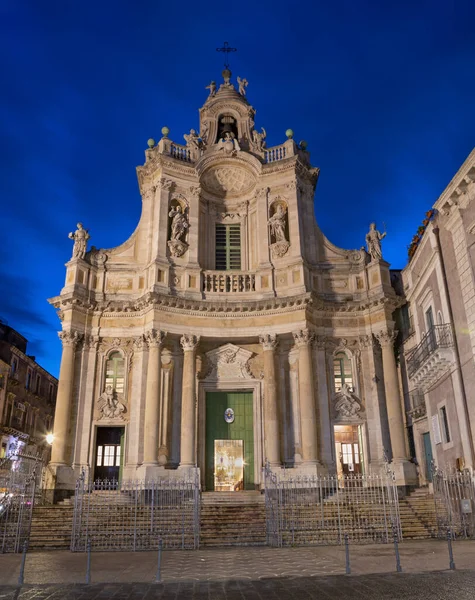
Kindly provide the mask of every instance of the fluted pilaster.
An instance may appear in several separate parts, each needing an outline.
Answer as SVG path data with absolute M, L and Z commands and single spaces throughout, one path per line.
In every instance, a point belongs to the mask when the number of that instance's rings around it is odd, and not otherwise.
M 145 333 L 145 339 L 148 345 L 149 350 L 147 376 L 145 407 L 144 449 L 144 459 L 143 464 L 148 465 L 157 465 L 158 461 L 160 400 L 161 364 L 161 349 L 166 334 L 159 330 L 153 329 Z

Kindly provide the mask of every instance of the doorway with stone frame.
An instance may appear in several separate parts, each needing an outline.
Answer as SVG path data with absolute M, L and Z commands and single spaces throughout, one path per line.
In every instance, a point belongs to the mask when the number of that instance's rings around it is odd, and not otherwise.
M 120 427 L 114 426 L 110 427 L 104 426 L 98 426 L 96 429 L 96 435 L 94 459 L 94 480 L 113 480 L 119 482 L 121 481 L 124 461 L 124 449 L 125 427 Z
M 352 424 L 340 424 L 334 426 L 334 432 L 337 472 L 338 477 L 350 475 L 363 475 L 365 470 L 363 445 L 364 446 L 363 426 Z

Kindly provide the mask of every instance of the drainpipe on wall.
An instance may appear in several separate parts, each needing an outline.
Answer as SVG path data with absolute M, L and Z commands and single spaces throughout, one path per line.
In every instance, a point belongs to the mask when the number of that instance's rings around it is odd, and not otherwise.
M 472 469 L 474 464 L 475 453 L 472 430 L 468 408 L 466 389 L 462 369 L 458 345 L 457 335 L 454 320 L 451 300 L 449 292 L 444 259 L 440 239 L 440 231 L 438 225 L 433 226 L 433 232 L 435 236 L 440 259 L 444 291 L 446 297 L 449 314 L 449 318 L 454 338 L 454 345 L 455 359 L 462 397 L 463 406 L 469 434 L 469 440 L 471 455 Z

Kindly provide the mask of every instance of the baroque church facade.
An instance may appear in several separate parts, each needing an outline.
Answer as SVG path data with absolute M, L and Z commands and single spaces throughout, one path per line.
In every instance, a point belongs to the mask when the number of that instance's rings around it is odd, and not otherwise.
M 199 113 L 200 129 L 185 135 L 186 146 L 172 142 L 165 127 L 159 144 L 150 139 L 143 166 L 136 168 L 143 206 L 140 222 L 131 237 L 117 248 L 87 250 L 88 232 L 80 225 L 70 236 L 74 241 L 73 256 L 66 266 L 66 281 L 60 295 L 50 300 L 60 315 L 63 350 L 56 407 L 50 476 L 56 490 L 72 490 L 82 467 L 94 478 L 144 479 L 181 476 L 191 468 L 198 467 L 203 490 L 261 489 L 266 462 L 276 471 L 286 466 L 294 474 L 368 473 L 389 458 L 399 486 L 416 484 L 416 471 L 410 459 L 393 341 L 396 335 L 393 314 L 402 301 L 391 285 L 389 266 L 381 257 L 381 235 L 373 225 L 367 236 L 368 251 L 337 248 L 322 234 L 314 218 L 314 197 L 320 169 L 312 167 L 305 143 L 296 144 L 289 129 L 284 144 L 267 149 L 264 129 L 255 128 L 255 111 L 246 98 L 246 81 L 238 78 L 238 90 L 231 82 L 231 72 L 225 68 L 222 85 L 210 84 L 208 97 Z

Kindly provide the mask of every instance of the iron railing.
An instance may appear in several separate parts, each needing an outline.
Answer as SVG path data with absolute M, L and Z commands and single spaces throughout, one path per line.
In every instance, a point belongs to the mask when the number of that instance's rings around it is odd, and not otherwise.
M 21 552 L 24 543 L 29 541 L 33 509 L 35 502 L 35 495 L 41 475 L 42 462 L 39 457 L 20 454 L 13 454 L 0 461 L 0 553 L 15 552 Z
M 163 549 L 195 549 L 199 548 L 200 498 L 199 474 L 193 469 L 188 479 L 164 479 L 145 481 L 125 481 L 119 482 L 112 480 L 89 481 L 84 471 L 76 484 L 71 545 L 71 551 L 85 551 L 89 542 L 92 549 L 98 551 L 128 551 L 157 550 L 161 539 Z
M 411 390 L 408 395 L 410 407 L 408 411 L 409 416 L 413 419 L 417 419 L 422 417 L 426 415 L 426 406 L 425 401 L 424 394 L 420 389 Z
M 434 497 L 438 532 L 438 536 L 445 539 L 449 530 L 454 538 L 475 538 L 475 481 L 474 476 L 469 470 L 459 471 L 447 471 L 433 466 L 432 478 L 434 490 Z
M 418 370 L 429 358 L 434 352 L 440 348 L 446 348 L 453 347 L 454 344 L 451 324 L 444 324 L 440 325 L 434 325 L 424 336 L 421 341 L 414 349 L 410 351 L 406 358 L 407 369 L 409 377 L 412 377 Z
M 395 533 L 399 541 L 402 537 L 397 489 L 392 472 L 384 471 L 380 474 L 338 476 L 286 477 L 279 477 L 266 466 L 265 473 L 266 525 L 267 533 L 267 544 L 271 546 L 326 545 L 343 543 L 345 534 L 351 543 L 388 543 L 393 541 Z

